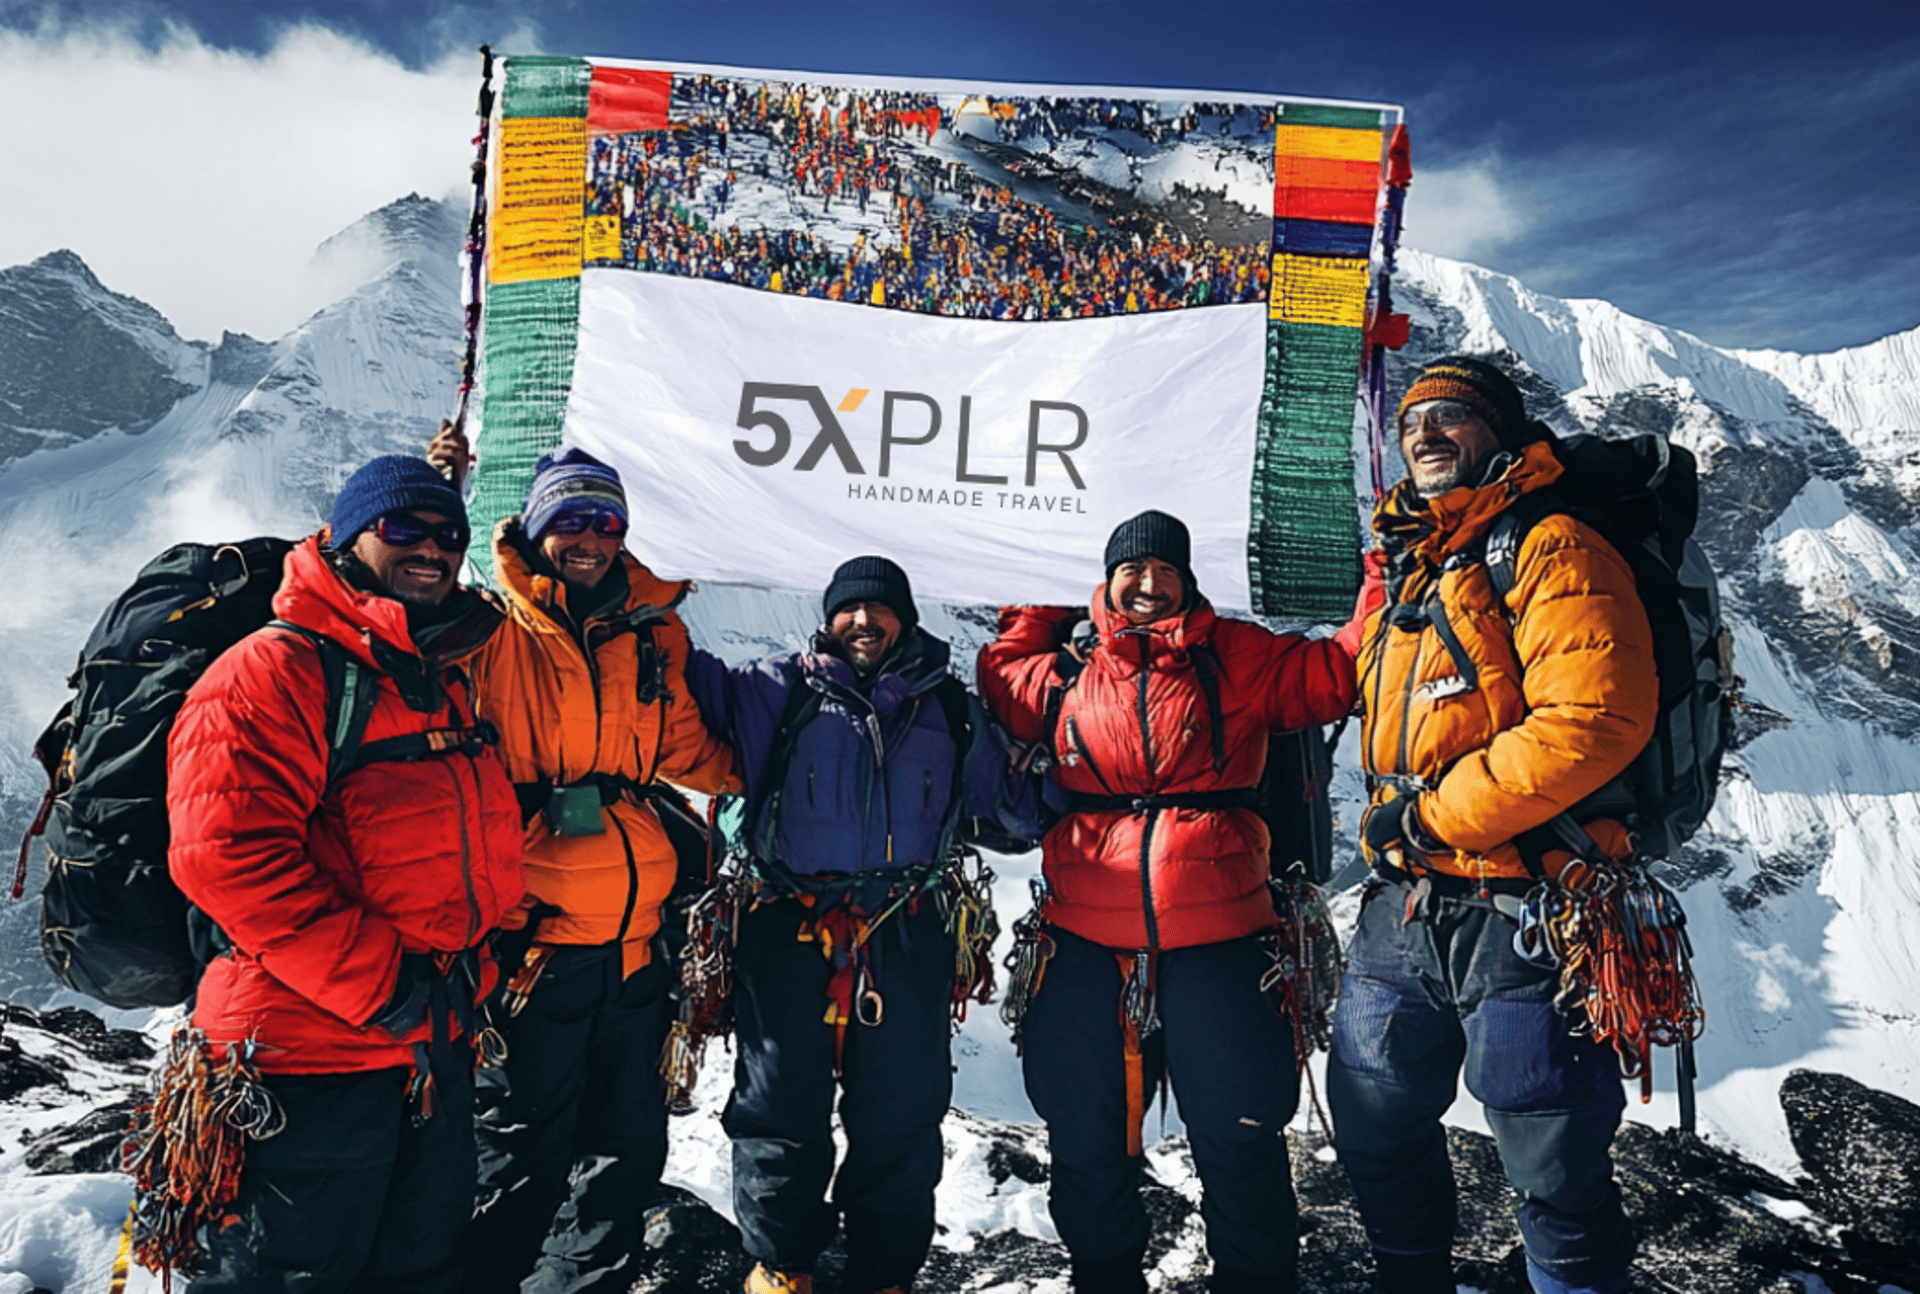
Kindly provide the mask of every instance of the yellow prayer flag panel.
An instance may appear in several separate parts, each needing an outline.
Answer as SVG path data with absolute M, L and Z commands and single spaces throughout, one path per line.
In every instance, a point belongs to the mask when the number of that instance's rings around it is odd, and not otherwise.
M 1370 279 L 1367 258 L 1334 258 L 1280 254 L 1273 258 L 1269 318 L 1285 322 L 1357 327 L 1364 325 L 1366 300 Z
M 585 221 L 584 243 L 585 247 L 584 256 L 588 261 L 617 260 L 621 259 L 621 242 L 620 219 L 617 215 L 589 216 Z
M 493 284 L 578 277 L 582 267 L 587 128 L 582 118 L 507 118 L 500 123 L 496 185 L 489 235 L 489 279 Z
M 1310 126 L 1290 126 L 1283 124 L 1276 127 L 1275 144 L 1276 155 L 1348 161 L 1364 161 L 1377 163 L 1381 157 L 1382 137 L 1379 131 Z

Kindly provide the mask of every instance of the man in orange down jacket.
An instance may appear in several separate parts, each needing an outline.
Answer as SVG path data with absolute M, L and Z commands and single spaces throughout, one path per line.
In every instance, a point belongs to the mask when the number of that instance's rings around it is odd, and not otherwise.
M 1093 590 L 1089 611 L 1024 606 L 1002 610 L 998 638 L 980 654 L 979 681 L 991 711 L 1023 742 L 1048 742 L 1056 757 L 1050 776 L 1069 809 L 1043 840 L 1043 868 L 1049 891 L 1042 914 L 1054 947 L 1024 1021 L 1025 1089 L 1048 1126 L 1051 1151 L 1050 1207 L 1080 1294 L 1143 1291 L 1148 1222 L 1140 1197 L 1142 1116 L 1162 1073 L 1169 1074 L 1201 1178 L 1213 1291 L 1293 1292 L 1297 1262 L 1297 1210 L 1283 1130 L 1298 1102 L 1298 1073 L 1291 1026 L 1260 986 L 1273 963 L 1260 938 L 1277 924 L 1269 889 L 1269 837 L 1254 802 L 1271 733 L 1338 720 L 1352 705 L 1358 618 L 1339 637 L 1313 641 L 1218 615 L 1196 587 L 1186 526 L 1152 510 L 1119 525 L 1105 549 L 1107 579 Z
M 580 449 L 567 449 L 539 460 L 523 513 L 496 528 L 493 558 L 509 621 L 471 664 L 480 712 L 500 729 L 500 751 L 525 815 L 528 909 L 509 918 L 502 955 L 514 973 L 489 1010 L 506 1043 L 506 1061 L 478 1074 L 479 1185 L 466 1282 L 468 1294 L 509 1294 L 533 1271 L 571 1290 L 626 1290 L 634 1281 L 644 1208 L 652 1200 L 667 1154 L 667 1117 L 657 1065 L 670 1020 L 673 967 L 660 950 L 661 907 L 676 879 L 676 852 L 662 818 L 699 830 L 664 781 L 707 793 L 733 789 L 728 749 L 709 735 L 683 678 L 690 641 L 675 608 L 692 585 L 658 578 L 624 549 L 630 510 L 616 471 Z
M 1471 358 L 1451 357 L 1425 367 L 1400 402 L 1400 446 L 1410 474 L 1381 501 L 1373 522 L 1389 565 L 1389 606 L 1368 625 L 1359 659 L 1365 766 L 1373 797 L 1361 833 L 1372 867 L 1338 1005 L 1328 1080 L 1339 1155 L 1353 1185 L 1386 1292 L 1451 1294 L 1455 1191 L 1441 1122 L 1464 1064 L 1468 1089 L 1481 1101 L 1515 1191 L 1532 1286 L 1543 1294 L 1611 1294 L 1628 1288 L 1633 1242 L 1608 1151 L 1625 1103 L 1614 1051 L 1571 1032 L 1581 1021 L 1555 1005 L 1558 973 L 1523 960 L 1513 948 L 1521 894 L 1568 862 L 1565 850 L 1534 843 L 1539 829 L 1625 770 L 1653 734 L 1658 702 L 1652 632 L 1627 562 L 1587 524 L 1561 512 L 1534 524 L 1514 559 L 1515 583 L 1502 601 L 1484 565 L 1484 540 L 1504 509 L 1561 476 L 1550 430 L 1526 419 L 1520 394 L 1502 371 Z M 1631 848 L 1618 822 L 1584 823 L 1599 850 L 1622 859 Z
M 285 1294 L 288 1290 L 455 1294 L 475 1178 L 471 1039 L 475 1004 L 495 980 L 485 941 L 522 899 L 522 838 L 512 786 L 475 713 L 459 662 L 501 624 L 498 612 L 454 582 L 469 532 L 461 498 L 418 458 L 376 458 L 349 478 L 333 506 L 330 525 L 289 554 L 273 608 L 280 619 L 222 654 L 188 693 L 169 741 L 170 870 L 183 893 L 217 923 L 233 947 L 208 965 L 194 1008 L 193 1023 L 217 1046 L 245 1048 L 286 1120 L 280 1133 L 248 1144 L 232 1222 L 207 1236 L 207 1268 L 189 1287 L 200 1294 Z M 326 651 L 345 679 L 375 690 L 361 742 L 344 744 L 330 724 Z

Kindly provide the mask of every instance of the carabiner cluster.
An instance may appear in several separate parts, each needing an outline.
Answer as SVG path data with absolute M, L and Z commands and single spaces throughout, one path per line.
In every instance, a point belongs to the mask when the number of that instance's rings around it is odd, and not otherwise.
M 967 856 L 958 857 L 943 875 L 939 896 L 945 912 L 947 934 L 955 941 L 956 965 L 951 1012 L 955 1026 L 964 1022 L 969 1001 L 984 1005 L 991 1003 L 996 984 L 990 949 L 1000 930 L 992 899 L 993 872 L 977 854 L 972 855 L 976 867 L 970 875 L 966 868 Z
M 222 1226 L 237 1194 L 247 1140 L 263 1140 L 278 1134 L 285 1127 L 285 1114 L 249 1061 L 251 1047 L 228 1046 L 218 1059 L 202 1031 L 182 1026 L 172 1036 L 167 1059 L 151 1094 L 136 1107 L 132 1126 L 122 1148 L 123 1165 L 134 1179 L 133 1254 L 138 1263 L 161 1276 L 163 1289 L 170 1292 L 173 1271 L 197 1275 L 205 1257 L 197 1242 L 201 1229 Z
M 1259 985 L 1288 1017 L 1294 1029 L 1296 1062 L 1304 1069 L 1310 1052 L 1330 1049 L 1331 1017 L 1344 969 L 1344 958 L 1332 917 L 1316 887 L 1304 882 L 1289 882 L 1275 878 L 1271 883 L 1281 921 L 1265 941 L 1270 963 Z
M 1049 891 L 1044 879 L 1036 877 L 1030 881 L 1032 905 L 1029 911 L 1014 922 L 1012 947 L 1003 964 L 1009 974 L 1007 990 L 1001 1004 L 1000 1016 L 1008 1028 L 1016 1053 L 1020 1051 L 1023 1039 L 1022 1031 L 1027 1012 L 1043 981 L 1046 967 L 1056 948 L 1047 930 L 1043 918 Z
M 1641 1101 L 1650 1101 L 1652 1092 L 1652 1048 L 1699 1039 L 1705 1028 L 1705 1015 L 1691 961 L 1685 916 L 1676 893 L 1641 864 L 1594 866 L 1576 858 L 1555 880 L 1538 885 L 1527 897 L 1515 937 L 1515 950 L 1530 962 L 1559 969 L 1561 986 L 1557 1001 L 1566 1009 L 1582 1008 L 1593 1039 L 1611 1044 L 1620 1056 L 1624 1077 L 1641 1079 Z
M 668 1110 L 676 1115 L 693 1112 L 692 1094 L 708 1041 L 732 1033 L 732 1002 L 734 958 L 746 886 L 741 877 L 724 873 L 694 902 L 688 913 L 688 941 L 681 954 L 679 1015 L 669 1031 L 659 1064 Z

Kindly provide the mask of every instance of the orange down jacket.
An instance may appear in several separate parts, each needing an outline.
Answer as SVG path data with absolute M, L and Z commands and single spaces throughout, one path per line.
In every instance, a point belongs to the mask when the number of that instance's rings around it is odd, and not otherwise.
M 1534 442 L 1498 481 L 1422 500 L 1405 481 L 1383 500 L 1373 522 L 1388 555 L 1391 605 L 1368 622 L 1359 659 L 1364 763 L 1376 804 L 1416 791 L 1419 823 L 1428 838 L 1448 848 L 1423 857 L 1433 870 L 1460 875 L 1520 878 L 1529 874 L 1512 842 L 1598 789 L 1630 764 L 1652 735 L 1659 701 L 1652 632 L 1627 562 L 1591 528 L 1567 515 L 1550 515 L 1532 527 L 1516 558 L 1514 585 L 1502 604 L 1474 548 L 1511 501 L 1551 484 L 1563 471 L 1548 441 Z M 1437 590 L 1437 601 L 1477 674 L 1478 686 L 1469 688 L 1431 616 L 1411 629 L 1389 623 L 1394 606 L 1418 607 Z M 1628 850 L 1624 828 L 1607 821 L 1587 825 L 1597 843 L 1616 857 Z M 1546 870 L 1557 874 L 1565 853 L 1547 855 Z
M 1218 616 L 1207 603 L 1137 629 L 1108 607 L 1104 585 L 1093 593 L 1091 612 L 1100 641 L 1062 702 L 1054 742 L 1060 756 L 1051 776 L 1065 792 L 1092 795 L 1172 795 L 1253 788 L 1262 777 L 1269 733 L 1334 721 L 1351 708 L 1354 682 L 1351 636 L 1313 641 Z M 1267 827 L 1251 808 L 1173 808 L 1142 812 L 1119 809 L 1068 813 L 1044 838 L 1043 868 L 1051 889 L 1045 920 L 1112 949 L 1177 948 L 1243 937 L 1272 926 Z M 997 639 L 981 651 L 978 683 L 991 712 L 1023 743 L 1042 738 L 1060 628 L 1079 613 L 1062 608 L 1018 607 L 1002 609 Z M 1223 764 L 1216 766 L 1208 705 L 1194 660 L 1194 649 L 1210 650 L 1218 662 Z
M 577 630 L 566 613 L 567 585 L 532 569 L 518 536 L 518 519 L 508 519 L 496 531 L 494 554 L 509 620 L 470 664 L 482 714 L 500 729 L 500 752 L 513 782 L 568 784 L 606 773 L 644 784 L 658 779 L 710 794 L 735 789 L 729 750 L 707 732 L 683 677 L 690 643 L 683 621 L 669 609 L 651 624 L 658 669 L 641 672 L 645 633 L 612 630 L 608 616 L 648 607 L 669 608 L 689 586 L 661 580 L 623 551 L 629 593 L 622 607 L 596 614 Z M 539 813 L 526 824 L 527 899 L 560 909 L 539 924 L 535 943 L 565 945 L 623 944 L 626 975 L 646 965 L 676 870 L 675 854 L 653 806 L 629 793 L 601 810 L 602 835 L 555 836 Z M 524 913 L 507 924 L 524 925 Z
M 170 737 L 168 772 L 171 872 L 180 889 L 230 936 L 235 950 L 211 961 L 197 991 L 193 1022 L 218 1044 L 254 1040 L 258 1067 L 273 1073 L 349 1072 L 413 1064 L 412 1045 L 430 1036 L 425 1022 L 400 1039 L 369 1023 L 395 991 L 402 954 L 475 950 L 522 899 L 522 834 L 513 790 L 493 749 L 453 750 L 412 761 L 368 763 L 324 790 L 330 743 L 323 671 L 316 645 L 291 631 L 266 627 L 222 653 L 188 692 Z M 333 571 L 312 536 L 288 556 L 273 611 L 282 619 L 327 636 L 376 673 L 378 693 L 364 736 L 367 743 L 471 724 L 473 699 L 446 658 L 422 661 L 401 602 L 352 589 Z M 431 711 L 411 709 L 376 656 L 376 641 L 390 664 L 439 673 L 441 705 Z M 482 951 L 478 996 L 492 987 L 493 967 Z

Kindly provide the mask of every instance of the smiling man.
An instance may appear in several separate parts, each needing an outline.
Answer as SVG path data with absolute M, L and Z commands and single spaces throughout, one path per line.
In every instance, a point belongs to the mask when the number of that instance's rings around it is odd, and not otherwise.
M 423 462 L 398 456 L 373 460 L 345 482 L 327 528 L 290 553 L 273 607 L 280 619 L 221 655 L 186 696 L 169 744 L 170 869 L 181 890 L 222 929 L 233 947 L 207 966 L 192 1020 L 216 1047 L 244 1047 L 286 1120 L 280 1132 L 249 1144 L 230 1223 L 208 1235 L 207 1267 L 189 1287 L 204 1294 L 282 1294 L 292 1288 L 455 1294 L 475 1174 L 471 1113 L 475 1000 L 494 980 L 489 937 L 522 898 L 521 836 L 512 785 L 474 712 L 472 691 L 459 667 L 501 624 L 499 613 L 453 580 L 469 538 L 462 499 Z M 363 739 L 343 738 L 337 717 L 362 713 Z
M 522 515 L 501 521 L 494 536 L 495 569 L 509 619 L 471 665 L 481 715 L 494 723 L 525 823 L 527 905 L 507 919 L 510 974 L 490 1012 L 507 1045 L 505 1062 L 480 1069 L 478 1080 L 479 1185 L 465 1288 L 469 1294 L 511 1294 L 530 1273 L 574 1291 L 628 1288 L 633 1283 L 643 1210 L 657 1186 L 667 1151 L 667 1116 L 656 1064 L 667 1028 L 672 967 L 658 946 L 662 905 L 675 881 L 678 858 L 665 821 L 698 829 L 665 782 L 706 793 L 733 789 L 728 748 L 709 735 L 684 679 L 690 639 L 674 608 L 691 592 L 690 582 L 662 580 L 624 549 L 630 530 L 629 502 L 615 470 L 581 449 L 568 447 L 538 461 Z M 429 449 L 430 458 L 458 474 L 467 461 L 464 437 L 448 426 Z
M 1361 835 L 1372 869 L 1349 953 L 1327 1072 L 1339 1156 L 1353 1185 L 1385 1294 L 1452 1294 L 1455 1189 L 1442 1122 L 1464 1067 L 1468 1089 L 1482 1104 L 1516 1195 L 1531 1285 L 1542 1294 L 1615 1294 L 1629 1287 L 1633 1240 L 1608 1152 L 1624 1103 L 1615 1051 L 1583 1034 L 1581 1014 L 1558 1005 L 1559 971 L 1524 960 L 1513 948 L 1521 896 L 1569 862 L 1565 849 L 1530 843 L 1537 830 L 1624 771 L 1653 733 L 1659 695 L 1651 629 L 1628 563 L 1586 521 L 1555 511 L 1533 526 L 1511 559 L 1512 588 L 1497 593 L 1486 562 L 1489 533 L 1516 501 L 1552 487 L 1563 473 L 1550 429 L 1526 417 L 1520 391 L 1496 366 L 1456 355 L 1425 366 L 1400 402 L 1400 442 L 1410 476 L 1382 499 L 1373 520 L 1389 569 L 1389 604 L 1367 628 L 1359 661 L 1363 763 L 1371 796 Z M 1621 823 L 1582 820 L 1596 847 L 1618 860 L 1632 851 Z
M 983 817 L 1017 837 L 1038 834 L 1031 786 L 1011 769 L 1010 749 L 975 698 L 949 672 L 950 648 L 921 627 L 906 572 L 887 558 L 864 555 L 840 565 L 826 589 L 812 650 L 732 668 L 696 650 L 690 676 L 713 726 L 733 742 L 747 795 L 741 850 L 748 856 L 756 900 L 739 927 L 734 993 L 736 1086 L 723 1120 L 733 1143 L 734 1200 L 745 1249 L 759 1262 L 745 1285 L 750 1294 L 809 1294 L 815 1261 L 844 1221 L 848 1260 L 841 1287 L 848 1294 L 908 1291 L 927 1254 L 934 1232 L 934 1194 L 943 1162 L 939 1129 L 951 1097 L 950 1013 L 957 994 L 956 941 L 947 921 L 946 881 L 955 842 L 972 837 Z M 832 1122 L 836 1091 L 848 1151 L 836 1177 Z
M 1291 1294 L 1296 1286 L 1298 1217 L 1284 1132 L 1299 1097 L 1293 1027 L 1262 988 L 1275 963 L 1261 940 L 1278 921 L 1269 893 L 1270 839 L 1256 800 L 1271 733 L 1339 720 L 1352 704 L 1360 612 L 1338 637 L 1313 640 L 1218 615 L 1197 587 L 1187 526 L 1169 514 L 1149 510 L 1116 526 L 1105 548 L 1105 575 L 1085 608 L 1008 607 L 980 660 L 981 689 L 997 718 L 1053 758 L 1049 778 L 1067 810 L 1043 841 L 1043 867 L 1049 890 L 1042 912 L 1052 950 L 1024 1021 L 1023 1073 L 1028 1094 L 1047 1125 L 1052 1155 L 1049 1208 L 1071 1260 L 1075 1294 L 1144 1294 L 1148 1219 L 1140 1194 L 1144 1106 L 1163 1076 L 1170 1078 L 1203 1182 L 1202 1210 L 1215 1294 Z M 1361 609 L 1378 593 L 1371 581 L 1362 591 Z

